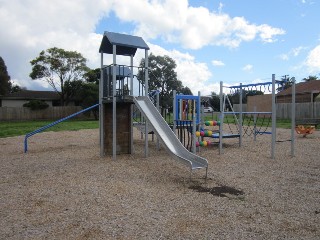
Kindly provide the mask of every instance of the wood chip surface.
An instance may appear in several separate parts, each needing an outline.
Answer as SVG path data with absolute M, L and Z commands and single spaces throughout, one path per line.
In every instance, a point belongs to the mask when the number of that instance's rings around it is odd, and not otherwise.
M 134 155 L 118 155 L 115 162 L 109 157 L 99 158 L 99 130 L 87 130 L 64 132 L 48 132 L 35 135 L 29 139 L 29 153 L 23 154 L 23 146 L 24 136 L 4 138 L 0 139 L 0 239 L 320 239 L 320 131 L 305 137 L 295 134 L 295 158 L 290 155 L 290 130 L 277 129 L 277 140 L 283 141 L 276 144 L 276 159 L 271 159 L 271 135 L 262 135 L 257 137 L 257 141 L 253 141 L 253 137 L 244 137 L 243 146 L 239 148 L 237 139 L 225 139 L 223 153 L 219 156 L 217 144 L 201 149 L 200 155 L 209 160 L 208 181 L 204 182 L 205 170 L 193 171 L 191 182 L 189 169 L 175 161 L 162 147 L 158 152 L 155 142 L 149 141 L 149 157 L 144 159 L 144 140 L 140 138 L 140 133 L 135 131 L 134 144 Z

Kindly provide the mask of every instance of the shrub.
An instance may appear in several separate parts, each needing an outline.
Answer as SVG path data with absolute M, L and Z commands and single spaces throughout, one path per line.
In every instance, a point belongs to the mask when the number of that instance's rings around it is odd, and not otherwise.
M 49 106 L 46 102 L 39 100 L 30 100 L 29 102 L 24 104 L 23 107 L 28 107 L 32 110 L 40 110 L 48 108 Z

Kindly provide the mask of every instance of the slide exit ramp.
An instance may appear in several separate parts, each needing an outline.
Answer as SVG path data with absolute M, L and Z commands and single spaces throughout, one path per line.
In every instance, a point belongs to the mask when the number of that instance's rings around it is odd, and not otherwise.
M 144 96 L 140 96 L 138 97 L 133 97 L 134 102 L 137 107 L 145 117 L 148 121 L 152 127 L 154 131 L 168 151 L 174 158 L 183 164 L 187 165 L 191 170 L 206 168 L 206 174 L 207 176 L 208 162 L 206 159 L 199 156 L 188 151 L 181 143 L 167 123 L 156 108 L 152 103 L 148 97 Z

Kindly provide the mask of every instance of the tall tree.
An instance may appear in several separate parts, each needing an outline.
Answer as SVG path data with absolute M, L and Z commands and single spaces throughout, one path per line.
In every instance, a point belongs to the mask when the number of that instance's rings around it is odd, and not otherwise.
M 79 53 L 75 51 L 68 51 L 58 48 L 54 47 L 40 52 L 39 56 L 30 62 L 32 66 L 32 71 L 29 76 L 34 80 L 43 80 L 49 83 L 50 86 L 60 95 L 61 105 L 65 105 L 72 94 L 70 87 L 71 86 L 75 85 L 76 82 L 82 80 L 84 74 L 88 71 L 88 67 L 86 65 L 86 59 Z
M 88 71 L 84 76 L 86 82 L 82 84 L 82 89 L 80 93 L 81 99 L 81 106 L 85 108 L 93 105 L 99 103 L 99 84 L 101 72 L 100 68 L 96 68 L 98 69 L 93 69 Z M 96 120 L 98 120 L 99 110 L 98 108 L 95 108 L 91 110 Z
M 175 90 L 179 93 L 182 93 L 183 89 L 182 82 L 178 80 L 176 70 L 175 72 L 176 64 L 174 60 L 168 56 L 156 56 L 151 53 L 148 59 L 149 61 L 148 67 L 149 65 L 149 77 L 148 86 L 150 91 L 156 89 L 160 91 L 159 100 L 160 98 L 160 105 L 163 111 L 168 108 L 172 107 L 173 96 L 172 91 Z M 140 82 L 144 84 L 144 74 L 143 70 L 139 70 L 137 77 Z M 140 63 L 140 67 L 143 68 L 145 64 L 145 59 L 142 59 Z
M 306 78 L 301 79 L 305 82 L 313 81 L 318 80 L 320 80 L 317 76 L 311 76 L 311 75 L 307 78 Z
M 282 84 L 275 90 L 278 92 L 279 92 L 291 87 L 293 84 L 293 78 L 290 78 L 289 75 L 285 75 L 281 77 Z
M 0 56 L 0 95 L 5 95 L 9 93 L 12 86 L 11 82 L 10 81 L 10 77 L 8 73 L 7 68 L 3 59 Z
M 182 87 L 180 93 L 184 95 L 193 95 L 193 94 L 189 87 L 185 86 L 187 87 Z
M 21 88 L 21 87 L 15 84 L 12 84 L 10 77 L 8 73 L 7 68 L 3 59 L 0 56 L 0 95 L 5 95 L 5 94 L 17 92 L 23 90 L 21 89 L 26 89 L 25 87 Z

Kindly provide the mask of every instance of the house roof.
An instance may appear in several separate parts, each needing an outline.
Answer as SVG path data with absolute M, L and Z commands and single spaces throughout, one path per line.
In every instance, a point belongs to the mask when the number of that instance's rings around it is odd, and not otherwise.
M 113 53 L 113 45 L 116 45 L 116 54 L 119 55 L 130 56 L 134 56 L 136 52 L 137 48 L 149 50 L 149 47 L 141 37 L 111 32 L 110 32 L 105 31 L 103 37 L 99 50 L 100 53 L 104 53 L 111 54 Z
M 15 100 L 59 100 L 60 98 L 59 94 L 57 92 L 51 91 L 37 91 L 27 90 L 23 90 L 18 92 L 17 92 L 2 96 L 0 96 L 0 99 Z
M 302 82 L 298 83 L 295 88 L 296 92 L 296 94 L 315 93 L 320 93 L 320 80 L 312 80 L 314 81 Z M 290 95 L 292 94 L 292 87 L 289 88 L 284 90 L 278 93 L 277 96 L 281 96 Z

